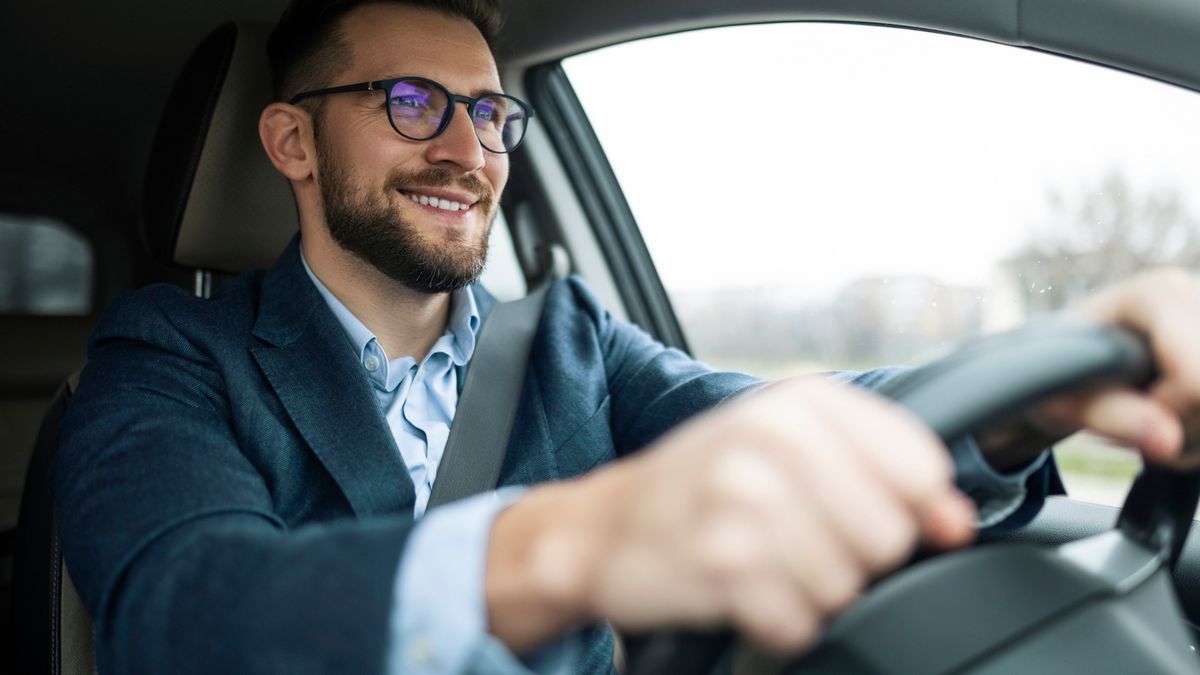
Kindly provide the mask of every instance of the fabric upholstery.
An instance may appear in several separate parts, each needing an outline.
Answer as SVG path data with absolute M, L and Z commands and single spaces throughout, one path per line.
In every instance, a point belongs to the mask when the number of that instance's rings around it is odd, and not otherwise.
M 262 148 L 256 127 L 260 111 L 271 101 L 271 82 L 264 48 L 270 25 L 253 23 L 226 23 L 214 31 L 195 51 L 176 82 L 164 111 L 148 164 L 143 199 L 143 229 L 145 241 L 158 262 L 190 268 L 233 273 L 270 266 L 299 227 L 295 206 L 287 180 L 272 167 Z

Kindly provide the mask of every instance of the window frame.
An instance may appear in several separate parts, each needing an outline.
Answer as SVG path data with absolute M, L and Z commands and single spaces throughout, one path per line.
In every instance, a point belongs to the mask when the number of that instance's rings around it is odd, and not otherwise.
M 690 353 L 684 333 L 643 238 L 639 227 L 596 134 L 562 66 L 561 59 L 530 69 L 526 75 L 526 86 L 544 128 L 570 182 L 608 267 L 629 319 L 665 345 Z

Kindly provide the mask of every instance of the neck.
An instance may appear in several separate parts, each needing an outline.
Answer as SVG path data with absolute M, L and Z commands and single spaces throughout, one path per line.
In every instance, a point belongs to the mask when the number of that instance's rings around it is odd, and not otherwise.
M 450 293 L 431 294 L 415 291 L 392 279 L 343 249 L 326 236 L 326 241 L 316 241 L 306 232 L 300 242 L 305 259 L 316 276 L 343 305 L 375 335 L 389 359 L 411 356 L 418 361 L 422 360 L 446 329 L 450 306 Z

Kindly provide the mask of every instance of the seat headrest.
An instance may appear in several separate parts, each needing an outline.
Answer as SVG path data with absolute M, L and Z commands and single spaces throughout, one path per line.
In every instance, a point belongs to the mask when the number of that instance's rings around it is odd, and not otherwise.
M 160 123 L 148 163 L 142 203 L 143 238 L 152 255 L 161 263 L 197 269 L 237 273 L 251 268 L 269 267 L 299 227 L 296 209 L 288 181 L 272 167 L 261 145 L 257 132 L 260 113 L 271 100 L 271 81 L 265 46 L 271 28 L 268 24 L 226 23 L 215 30 L 195 49 L 173 87 Z

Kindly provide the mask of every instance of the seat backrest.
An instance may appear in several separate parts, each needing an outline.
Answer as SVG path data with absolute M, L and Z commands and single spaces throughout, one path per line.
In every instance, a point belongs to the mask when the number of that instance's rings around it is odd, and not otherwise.
M 50 484 L 50 471 L 58 444 L 58 428 L 74 389 L 74 376 L 58 390 L 43 420 L 28 469 L 21 504 L 13 575 L 14 645 L 15 673 L 50 673 L 54 675 L 85 675 L 93 672 L 91 621 L 73 585 L 63 561 L 55 530 Z
M 255 23 L 227 23 L 214 30 L 193 52 L 171 91 L 155 139 L 147 168 L 142 207 L 143 238 L 153 257 L 161 264 L 211 272 L 235 273 L 270 266 L 299 228 L 294 200 L 287 180 L 273 168 L 262 149 L 256 130 L 260 112 L 271 100 L 270 71 L 265 52 L 270 25 Z M 63 387 L 44 419 L 27 477 L 20 518 L 18 555 L 23 573 L 13 605 L 15 622 L 21 629 L 17 647 L 21 673 L 87 673 L 92 671 L 92 623 L 71 582 L 54 533 L 49 471 L 57 445 L 58 425 L 69 401 L 71 388 Z M 506 300 L 524 293 L 524 279 L 511 241 L 494 227 L 492 245 L 484 283 L 513 290 L 497 294 Z
M 270 266 L 298 229 L 298 216 L 288 181 L 269 163 L 258 136 L 258 117 L 273 96 L 265 47 L 271 26 L 260 23 L 226 23 L 213 30 L 193 52 L 180 74 L 166 104 L 150 155 L 143 193 L 142 214 L 143 235 L 152 255 L 162 264 L 193 269 L 234 273 Z

